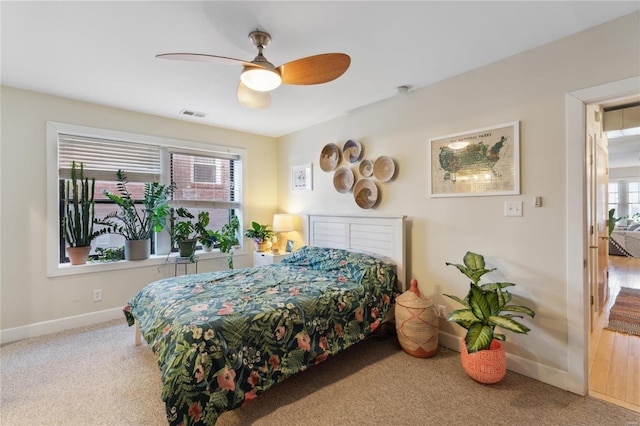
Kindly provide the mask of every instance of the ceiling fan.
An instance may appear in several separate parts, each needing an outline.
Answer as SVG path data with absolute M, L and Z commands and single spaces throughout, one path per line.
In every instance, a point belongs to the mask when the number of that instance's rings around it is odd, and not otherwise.
M 191 53 L 168 53 L 155 55 L 156 57 L 164 59 L 210 62 L 237 65 L 244 65 L 237 91 L 237 96 L 240 104 L 248 107 L 262 109 L 269 107 L 271 100 L 269 91 L 278 87 L 281 83 L 295 85 L 310 85 L 326 83 L 336 79 L 346 72 L 352 61 L 348 55 L 341 53 L 329 53 L 316 55 L 298 59 L 276 67 L 264 57 L 262 51 L 271 42 L 271 36 L 263 31 L 257 30 L 249 33 L 249 39 L 258 50 L 258 54 L 253 61 L 247 61 L 214 55 Z

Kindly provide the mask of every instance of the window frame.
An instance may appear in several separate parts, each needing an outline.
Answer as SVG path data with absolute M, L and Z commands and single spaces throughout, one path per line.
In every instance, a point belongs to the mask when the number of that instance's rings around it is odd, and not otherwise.
M 70 133 L 81 136 L 121 140 L 135 143 L 150 144 L 160 146 L 162 150 L 162 168 L 161 183 L 169 184 L 168 164 L 169 160 L 168 150 L 175 149 L 193 150 L 214 153 L 225 153 L 236 155 L 240 158 L 240 169 L 241 182 L 237 194 L 241 207 L 235 210 L 242 225 L 245 212 L 245 206 L 243 192 L 243 186 L 247 178 L 247 150 L 243 148 L 178 139 L 161 137 L 89 127 L 71 124 L 48 121 L 46 127 L 47 149 L 47 189 L 46 234 L 47 272 L 48 277 L 99 272 L 152 266 L 165 264 L 170 257 L 175 257 L 176 253 L 166 254 L 166 243 L 169 239 L 165 231 L 158 235 L 156 253 L 163 253 L 151 255 L 149 259 L 138 261 L 99 262 L 73 266 L 68 263 L 59 263 L 59 252 L 62 242 L 60 238 L 59 209 L 58 133 Z M 215 250 L 211 252 L 198 251 L 199 260 L 227 257 L 228 255 Z M 241 248 L 235 251 L 235 255 L 245 255 L 247 251 L 243 243 L 243 239 L 239 238 Z M 240 236 L 243 229 L 239 229 Z

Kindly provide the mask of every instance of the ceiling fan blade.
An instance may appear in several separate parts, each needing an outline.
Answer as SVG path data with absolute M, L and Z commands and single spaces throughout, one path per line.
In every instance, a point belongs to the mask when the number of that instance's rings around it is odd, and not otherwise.
M 157 58 L 175 60 L 191 61 L 202 62 L 209 62 L 227 64 L 233 65 L 258 66 L 254 64 L 243 60 L 214 55 L 191 53 L 166 53 L 156 55 Z
M 265 109 L 269 107 L 271 103 L 271 97 L 268 91 L 263 92 L 259 91 L 255 91 L 240 82 L 238 86 L 237 95 L 239 103 L 244 106 L 257 109 Z
M 333 80 L 341 76 L 347 70 L 350 65 L 351 60 L 348 55 L 341 53 L 329 53 L 325 54 L 321 54 L 295 60 L 278 67 L 282 78 L 282 83 L 296 85 L 309 85 L 325 83 Z

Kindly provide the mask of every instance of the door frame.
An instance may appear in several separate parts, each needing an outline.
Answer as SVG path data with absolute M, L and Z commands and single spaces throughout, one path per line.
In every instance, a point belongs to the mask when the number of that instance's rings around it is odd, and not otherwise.
M 590 301 L 589 300 L 587 257 L 588 243 L 586 210 L 586 104 L 627 97 L 640 91 L 640 76 L 583 89 L 566 94 L 565 99 L 566 141 L 566 184 L 567 191 L 566 200 L 567 206 L 566 217 L 567 231 L 566 235 L 567 281 L 567 333 L 568 337 L 567 356 L 567 390 L 582 395 L 588 395 L 588 358 Z

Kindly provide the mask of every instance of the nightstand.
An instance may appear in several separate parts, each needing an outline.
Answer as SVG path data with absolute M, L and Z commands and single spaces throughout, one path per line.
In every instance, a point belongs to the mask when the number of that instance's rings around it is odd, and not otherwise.
M 292 253 L 273 254 L 272 252 L 254 252 L 254 266 L 259 266 L 273 264 L 278 264 L 284 259 L 290 256 Z

